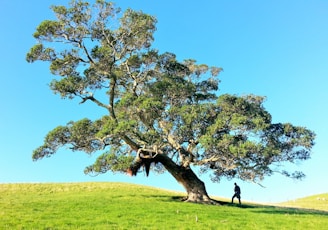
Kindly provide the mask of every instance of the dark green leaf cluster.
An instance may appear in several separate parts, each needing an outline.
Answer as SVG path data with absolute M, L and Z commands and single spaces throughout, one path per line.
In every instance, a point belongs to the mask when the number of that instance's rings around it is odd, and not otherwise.
M 208 159 L 198 164 L 203 166 L 202 170 L 205 172 L 210 169 L 214 171 L 214 175 L 213 180 L 218 180 L 222 177 L 232 178 L 237 177 L 244 180 L 248 180 L 257 182 L 261 180 L 266 176 L 272 175 L 275 172 L 279 172 L 286 176 L 293 177 L 299 179 L 304 174 L 296 173 L 288 173 L 284 170 L 280 171 L 278 166 L 285 162 L 295 163 L 301 160 L 308 160 L 314 143 L 315 134 L 311 131 L 303 127 L 294 126 L 288 123 L 284 124 L 279 123 L 275 124 L 271 123 L 271 116 L 263 107 L 262 103 L 264 98 L 251 95 L 244 97 L 240 97 L 228 95 L 222 95 L 218 100 L 219 112 L 215 123 L 209 126 L 207 133 L 200 139 L 205 152 L 202 158 Z
M 33 152 L 33 159 L 36 160 L 44 157 L 48 157 L 55 153 L 60 147 L 67 146 L 74 151 L 83 151 L 89 153 L 91 153 L 102 148 L 104 144 L 98 140 L 94 138 L 101 128 L 103 124 L 103 120 L 94 122 L 88 119 L 83 119 L 76 122 L 70 122 L 65 126 L 59 126 L 54 129 L 47 134 L 44 141 L 44 145 L 40 147 Z
M 94 174 L 96 175 L 100 173 L 106 173 L 107 171 L 120 172 L 126 172 L 127 168 L 131 165 L 134 159 L 134 157 L 130 155 L 128 155 L 116 154 L 112 152 L 110 153 L 105 153 L 99 156 L 94 164 L 85 168 L 84 172 L 87 174 Z

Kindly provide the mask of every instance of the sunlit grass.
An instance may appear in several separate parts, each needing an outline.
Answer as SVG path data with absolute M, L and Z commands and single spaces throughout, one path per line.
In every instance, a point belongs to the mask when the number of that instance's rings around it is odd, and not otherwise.
M 143 186 L 120 183 L 69 183 L 65 184 L 0 184 L 0 229 L 253 229 L 326 229 L 328 225 L 328 212 L 322 211 L 259 205 L 255 204 L 233 205 L 228 203 L 220 206 L 185 203 L 179 200 L 184 194 Z
M 321 210 L 328 211 L 328 193 L 324 193 L 326 194 L 320 194 L 303 198 L 290 201 L 282 203 L 280 204 L 282 205 L 290 207 L 301 207 L 303 208 Z

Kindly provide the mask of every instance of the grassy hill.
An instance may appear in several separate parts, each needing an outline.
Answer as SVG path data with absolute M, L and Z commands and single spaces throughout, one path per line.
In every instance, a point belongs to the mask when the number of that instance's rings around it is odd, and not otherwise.
M 314 209 L 319 210 L 328 211 L 328 193 L 324 193 L 326 194 L 320 194 L 303 198 L 281 203 L 282 206 L 295 207 L 305 208 L 310 209 Z
M 315 210 L 269 206 L 254 204 L 232 205 L 228 203 L 222 206 L 194 204 L 181 202 L 182 194 L 150 187 L 121 183 L 67 183 L 63 184 L 0 184 L 0 229 L 134 229 L 244 229 L 313 229 L 327 229 L 328 223 L 328 209 Z

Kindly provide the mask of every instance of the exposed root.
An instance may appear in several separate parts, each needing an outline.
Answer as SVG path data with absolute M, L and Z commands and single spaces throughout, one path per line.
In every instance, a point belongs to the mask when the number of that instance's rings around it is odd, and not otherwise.
M 184 202 L 195 203 L 199 204 L 214 205 L 222 205 L 222 203 L 216 200 L 212 199 L 208 197 L 202 198 L 197 198 L 197 199 L 190 197 L 185 197 L 181 199 Z

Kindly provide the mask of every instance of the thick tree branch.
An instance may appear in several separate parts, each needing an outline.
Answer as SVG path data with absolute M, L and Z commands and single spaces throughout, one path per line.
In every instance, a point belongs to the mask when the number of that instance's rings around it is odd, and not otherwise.
M 91 64 L 92 63 L 93 65 L 94 62 L 89 53 L 85 45 L 80 43 L 80 45 L 83 49 L 87 57 Z
M 89 100 L 95 103 L 99 106 L 108 109 L 106 110 L 111 110 L 111 107 L 105 104 L 104 104 L 98 100 L 94 98 L 94 97 L 92 94 L 91 96 L 83 97 L 82 96 L 82 101 L 79 103 L 81 104 L 85 103 L 88 99 Z
M 109 108 L 111 116 L 115 119 L 116 119 L 116 117 L 114 109 L 115 90 L 116 88 L 116 77 L 113 73 L 112 76 L 110 83 L 110 87 L 109 100 L 110 105 Z
M 130 146 L 131 149 L 137 152 L 141 147 L 126 135 L 123 135 L 122 138 L 125 142 L 126 144 Z
M 167 136 L 167 140 L 168 142 L 179 154 L 180 159 L 181 163 L 184 167 L 189 167 L 191 161 L 190 154 L 177 142 L 175 137 L 171 134 L 170 133 L 165 124 L 163 121 L 160 121 L 159 124 L 162 129 Z

